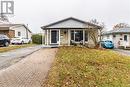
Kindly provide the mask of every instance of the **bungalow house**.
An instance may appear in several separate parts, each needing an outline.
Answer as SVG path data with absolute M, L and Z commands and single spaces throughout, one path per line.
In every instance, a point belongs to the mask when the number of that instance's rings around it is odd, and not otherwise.
M 4 34 L 8 36 L 10 38 L 19 37 L 31 39 L 31 33 L 32 33 L 26 25 L 22 24 L 0 24 L 0 34 Z
M 94 46 L 94 43 L 90 36 L 90 32 L 94 32 L 96 36 L 97 40 L 99 36 L 99 29 L 103 28 L 99 26 L 88 22 L 84 21 L 74 18 L 70 17 L 71 18 L 68 18 L 58 21 L 54 23 L 49 24 L 49 25 L 44 26 L 40 27 L 44 30 L 45 36 L 45 44 L 48 45 L 57 45 L 59 46 L 68 45 L 68 46 L 72 44 L 73 43 L 74 43 L 78 44 L 82 42 L 85 46 L 87 44 L 89 46 Z
M 126 48 L 130 47 L 130 28 L 128 27 L 129 28 L 125 27 L 127 28 L 117 28 L 107 32 L 104 32 L 102 37 L 104 41 L 105 40 L 109 40 L 113 41 L 115 48 L 118 48 L 122 47 Z

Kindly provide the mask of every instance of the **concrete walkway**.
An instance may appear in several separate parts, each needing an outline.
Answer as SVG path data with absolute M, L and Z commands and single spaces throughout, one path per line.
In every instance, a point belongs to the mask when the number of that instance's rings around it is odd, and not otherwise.
M 12 50 L 8 52 L 0 53 L 0 69 L 2 69 L 6 68 L 10 66 L 16 62 L 17 62 L 26 56 L 40 49 L 41 48 L 40 44 L 39 46 L 35 46 L 24 48 L 13 50 Z
M 11 66 L 6 69 L 1 70 L 0 73 L 0 87 L 41 87 L 41 84 L 42 86 L 44 80 L 47 75 L 48 71 L 49 70 L 54 58 L 55 58 L 55 55 L 57 51 L 57 48 L 52 48 L 54 49 L 42 49 L 28 56 L 19 62 Z
M 113 50 L 123 55 L 130 56 L 130 50 L 117 49 L 115 49 Z

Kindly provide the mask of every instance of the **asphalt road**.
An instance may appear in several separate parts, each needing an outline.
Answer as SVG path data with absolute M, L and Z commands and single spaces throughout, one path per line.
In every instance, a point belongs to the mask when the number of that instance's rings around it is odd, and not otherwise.
M 30 54 L 31 54 L 36 51 L 40 49 L 42 46 L 34 46 L 32 47 L 22 48 L 14 50 L 8 52 L 0 53 L 0 70 L 8 67 L 19 61 L 23 58 Z
M 130 50 L 117 49 L 115 49 L 113 50 L 123 55 L 125 55 L 130 56 Z

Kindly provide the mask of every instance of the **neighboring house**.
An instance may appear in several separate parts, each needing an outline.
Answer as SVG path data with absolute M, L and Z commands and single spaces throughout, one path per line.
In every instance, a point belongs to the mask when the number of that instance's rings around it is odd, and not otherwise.
M 0 34 L 5 34 L 6 35 L 10 38 L 18 37 L 31 39 L 31 33 L 32 33 L 26 25 L 22 24 L 0 24 Z
M 72 41 L 76 43 L 80 43 L 83 42 L 83 44 L 86 44 L 90 46 L 94 46 L 93 40 L 90 37 L 90 32 L 95 32 L 96 36 L 98 37 L 96 37 L 98 40 L 99 33 L 99 29 L 103 28 L 99 26 L 91 23 L 87 22 L 74 18 L 70 17 L 71 18 L 64 19 L 60 21 L 54 23 L 41 27 L 44 31 L 45 33 L 45 44 L 48 45 L 60 45 L 58 46 L 69 45 L 67 46 L 71 45 L 71 43 Z
M 117 28 L 110 31 L 106 32 L 103 33 L 103 40 L 109 40 L 113 41 L 115 48 L 117 48 L 122 47 L 122 46 L 126 48 L 126 47 L 130 47 L 130 28 Z

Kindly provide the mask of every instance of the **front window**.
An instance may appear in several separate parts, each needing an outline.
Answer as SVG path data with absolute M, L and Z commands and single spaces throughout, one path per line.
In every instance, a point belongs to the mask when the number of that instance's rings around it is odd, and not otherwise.
M 77 42 L 79 42 L 83 40 L 83 30 L 72 30 L 71 33 L 71 40 L 73 40 Z M 88 41 L 88 33 L 89 32 L 85 31 L 85 41 Z
M 83 31 L 77 30 L 75 32 L 75 41 L 78 42 L 83 40 Z
M 127 35 L 124 35 L 124 41 L 127 41 Z
M 21 32 L 18 32 L 18 36 L 21 36 Z

